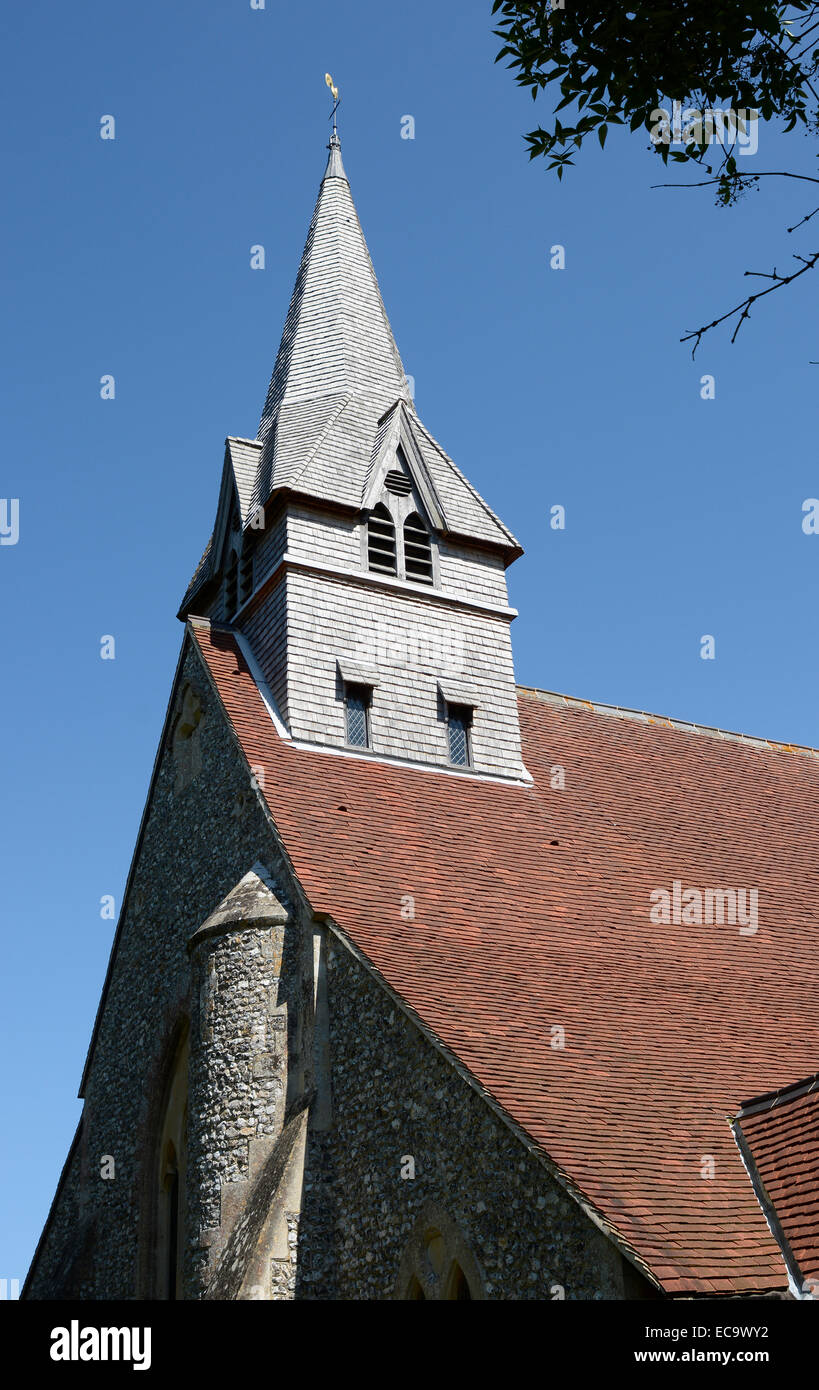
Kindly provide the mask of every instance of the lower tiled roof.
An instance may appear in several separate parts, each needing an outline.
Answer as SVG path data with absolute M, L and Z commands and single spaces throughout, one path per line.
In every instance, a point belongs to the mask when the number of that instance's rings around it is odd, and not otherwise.
M 521 693 L 519 702 L 525 762 L 535 785 L 507 785 L 298 748 L 279 738 L 231 633 L 197 624 L 192 629 L 249 764 L 265 767 L 264 792 L 276 826 L 314 911 L 328 914 L 434 1034 L 671 1294 L 746 1294 L 787 1288 L 786 1268 L 743 1165 L 729 1122 L 745 1097 L 784 1086 L 815 1070 L 819 1043 L 817 856 L 819 849 L 819 762 L 812 757 L 622 717 Z M 678 880 L 684 888 L 757 888 L 759 930 L 743 936 L 736 925 L 653 925 L 650 894 Z M 565 789 L 550 786 L 555 765 L 565 770 Z M 415 899 L 415 920 L 401 915 L 408 893 Z
M 747 1102 L 737 1120 L 737 1126 L 745 1145 L 749 1166 L 760 1189 L 761 1200 L 769 1207 L 783 1243 L 787 1247 L 796 1278 L 819 1295 L 819 1074 L 806 1081 L 755 1102 Z

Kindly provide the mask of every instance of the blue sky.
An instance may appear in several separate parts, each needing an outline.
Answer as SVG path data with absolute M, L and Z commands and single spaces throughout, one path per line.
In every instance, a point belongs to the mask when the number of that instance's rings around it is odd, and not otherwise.
M 734 210 L 715 209 L 710 191 L 651 190 L 668 178 L 643 136 L 612 133 L 604 153 L 591 145 L 562 183 L 528 160 L 522 136 L 541 111 L 498 64 L 489 3 L 325 3 L 251 10 L 249 0 L 59 4 L 34 0 L 9 10 L 1 125 L 6 195 L 2 229 L 4 434 L 0 497 L 20 499 L 20 541 L 0 548 L 4 622 L 2 833 L 4 911 L 0 1278 L 24 1278 L 80 1111 L 76 1094 L 115 925 L 99 917 L 102 894 L 121 898 L 182 635 L 175 612 L 213 524 L 226 433 L 254 437 L 326 153 L 329 68 L 340 87 L 343 157 L 396 338 L 424 421 L 521 540 L 527 552 L 510 573 L 517 674 L 520 682 L 792 742 L 819 745 L 815 576 L 819 539 L 802 533 L 802 500 L 819 494 L 815 439 L 819 349 L 814 276 L 766 299 L 732 348 L 724 328 L 708 336 L 694 361 L 679 337 L 743 298 L 743 271 L 791 268 L 790 252 L 815 250 L 816 224 L 785 234 L 813 204 L 797 183 L 771 180 Z M 762 128 L 757 167 L 816 170 L 811 144 Z M 116 661 L 100 660 L 101 635 L 115 635 Z M 251 245 L 265 245 L 266 270 L 250 270 Z M 115 375 L 116 400 L 100 400 L 100 377 Z M 553 244 L 566 246 L 566 270 L 549 269 Z M 702 635 L 715 635 L 716 660 L 699 659 Z M 116 117 L 116 140 L 98 138 L 104 114 Z M 549 528 L 552 505 L 566 507 L 566 530 Z M 700 399 L 702 374 L 715 375 L 715 400 Z M 401 116 L 415 117 L 415 140 L 401 139 Z

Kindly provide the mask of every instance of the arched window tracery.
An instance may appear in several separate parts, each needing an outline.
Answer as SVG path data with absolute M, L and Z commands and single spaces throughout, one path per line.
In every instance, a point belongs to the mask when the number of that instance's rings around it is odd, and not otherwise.
M 470 1301 L 483 1298 L 483 1285 L 477 1263 L 461 1230 L 445 1213 L 429 1203 L 418 1220 L 403 1257 L 395 1295 L 401 1300 Z

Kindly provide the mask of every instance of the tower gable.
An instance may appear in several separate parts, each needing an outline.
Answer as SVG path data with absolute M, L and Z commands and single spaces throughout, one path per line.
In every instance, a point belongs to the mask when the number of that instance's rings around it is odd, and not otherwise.
M 414 433 L 409 413 L 404 403 L 398 401 L 379 422 L 373 446 L 369 476 L 366 480 L 362 506 L 367 512 L 379 501 L 385 502 L 384 487 L 395 496 L 402 496 L 400 481 L 397 476 L 392 480 L 397 486 L 391 486 L 387 476 L 391 474 L 400 475 L 408 481 L 414 491 L 416 500 L 431 525 L 440 533 L 448 529 L 443 506 Z
M 204 604 L 210 610 L 215 589 L 225 572 L 231 551 L 235 552 L 238 565 L 243 549 L 243 532 L 254 523 L 253 488 L 258 469 L 260 446 L 258 442 L 229 437 L 225 440 L 225 453 L 214 527 L 207 548 L 191 581 L 179 611 L 179 617 L 184 618 L 193 606 L 201 611 Z

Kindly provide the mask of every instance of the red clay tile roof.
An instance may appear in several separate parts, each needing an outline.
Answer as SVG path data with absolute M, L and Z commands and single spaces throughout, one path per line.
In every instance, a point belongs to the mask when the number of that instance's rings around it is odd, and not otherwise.
M 743 1142 L 749 1167 L 761 1189 L 760 1198 L 771 1207 L 798 1283 L 814 1284 L 819 1293 L 819 1074 L 801 1083 L 744 1105 L 736 1121 Z
M 529 788 L 299 749 L 279 738 L 231 634 L 198 626 L 193 631 L 248 761 L 265 767 L 265 795 L 276 826 L 314 910 L 329 914 L 387 981 L 672 1294 L 745 1294 L 787 1288 L 787 1271 L 746 1172 L 729 1122 L 746 1096 L 785 1086 L 815 1069 L 819 1045 L 817 854 L 819 850 L 819 761 L 814 758 L 596 712 L 522 693 L 519 704 Z M 650 893 L 675 881 L 689 887 L 758 888 L 760 925 L 755 935 L 741 935 L 737 926 L 654 926 L 649 918 Z M 565 767 L 565 791 L 550 789 L 550 770 L 557 763 Z M 400 909 L 405 894 L 415 897 L 416 920 L 403 920 Z M 565 1029 L 565 1049 L 552 1047 L 552 1027 Z

